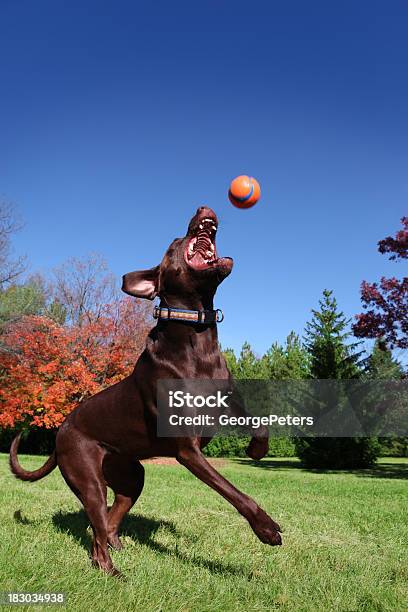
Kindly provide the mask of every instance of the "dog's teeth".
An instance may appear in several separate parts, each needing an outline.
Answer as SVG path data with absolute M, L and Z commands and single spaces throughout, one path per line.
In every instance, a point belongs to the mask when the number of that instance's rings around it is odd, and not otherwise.
M 210 249 L 206 254 L 208 258 L 211 258 L 212 256 L 212 252 Z

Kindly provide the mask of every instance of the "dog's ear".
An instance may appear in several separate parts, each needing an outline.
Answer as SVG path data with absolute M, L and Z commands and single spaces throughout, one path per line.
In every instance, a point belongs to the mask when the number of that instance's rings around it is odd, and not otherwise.
M 122 290 L 126 293 L 135 297 L 150 299 L 151 300 L 155 298 L 158 292 L 159 273 L 160 265 L 147 270 L 137 271 L 128 273 L 123 276 Z

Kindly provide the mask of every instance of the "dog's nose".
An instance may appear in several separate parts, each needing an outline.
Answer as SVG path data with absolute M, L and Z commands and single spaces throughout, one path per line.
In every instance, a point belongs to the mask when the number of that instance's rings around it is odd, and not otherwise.
M 206 206 L 202 206 L 197 209 L 197 214 L 203 213 L 205 212 L 207 213 L 214 214 L 211 208 L 210 208 Z

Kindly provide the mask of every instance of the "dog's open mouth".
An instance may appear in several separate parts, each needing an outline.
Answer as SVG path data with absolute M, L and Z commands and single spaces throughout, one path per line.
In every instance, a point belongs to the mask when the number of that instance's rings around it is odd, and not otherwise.
M 202 270 L 211 267 L 216 263 L 217 259 L 215 240 L 217 229 L 217 225 L 215 220 L 209 217 L 202 218 L 189 238 L 185 252 L 185 260 L 189 266 L 197 270 Z

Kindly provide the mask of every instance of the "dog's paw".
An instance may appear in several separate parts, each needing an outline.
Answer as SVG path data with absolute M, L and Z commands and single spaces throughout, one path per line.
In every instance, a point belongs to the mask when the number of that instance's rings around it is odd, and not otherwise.
M 281 545 L 282 541 L 280 533 L 281 529 L 279 525 L 260 508 L 259 508 L 254 520 L 250 521 L 251 527 L 261 542 L 272 546 Z
M 108 573 L 109 575 L 118 579 L 125 582 L 127 579 L 125 575 L 119 570 L 117 568 L 113 567 Z
M 247 456 L 255 460 L 259 460 L 266 456 L 268 452 L 269 448 L 269 438 L 252 438 L 248 447 L 246 451 Z
M 114 566 L 110 560 L 106 561 L 106 560 L 91 559 L 93 566 L 98 569 L 104 572 L 108 575 L 122 580 L 126 580 L 126 577 Z
M 113 535 L 108 537 L 108 545 L 114 550 L 119 551 L 123 549 L 124 548 L 122 543 L 120 539 L 117 535 Z

